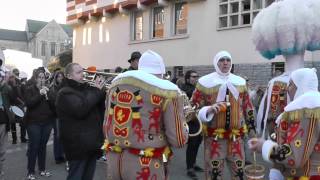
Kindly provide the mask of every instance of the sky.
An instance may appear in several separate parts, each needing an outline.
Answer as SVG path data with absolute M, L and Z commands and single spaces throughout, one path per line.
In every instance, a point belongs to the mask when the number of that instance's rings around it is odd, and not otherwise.
M 66 0 L 0 0 L 0 29 L 22 30 L 21 31 L 25 30 L 26 19 L 30 19 L 50 22 L 53 18 L 57 22 L 61 24 L 66 24 L 66 18 L 67 14 L 66 9 Z

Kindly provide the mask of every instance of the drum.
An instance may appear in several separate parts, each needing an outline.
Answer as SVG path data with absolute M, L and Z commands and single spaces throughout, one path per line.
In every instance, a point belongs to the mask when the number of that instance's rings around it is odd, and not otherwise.
M 24 114 L 23 109 L 22 111 L 19 107 L 15 106 L 11 106 L 9 109 L 11 110 L 9 111 L 12 111 L 15 115 L 16 116 L 19 118 L 23 118 L 24 116 Z

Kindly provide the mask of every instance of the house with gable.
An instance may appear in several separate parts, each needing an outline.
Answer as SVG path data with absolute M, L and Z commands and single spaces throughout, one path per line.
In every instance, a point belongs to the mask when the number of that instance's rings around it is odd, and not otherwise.
M 25 31 L 20 31 L 4 29 L 0 29 L 0 47 L 3 49 L 12 49 L 31 53 L 33 58 L 38 58 L 43 60 L 43 65 L 46 66 L 52 57 L 68 49 L 72 48 L 72 27 L 64 24 L 59 24 L 54 20 L 48 22 L 33 20 L 28 19 L 26 23 Z

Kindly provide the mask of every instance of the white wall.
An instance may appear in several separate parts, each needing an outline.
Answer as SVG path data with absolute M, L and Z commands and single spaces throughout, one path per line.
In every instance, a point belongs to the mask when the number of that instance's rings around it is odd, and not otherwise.
M 79 63 L 85 67 L 94 65 L 101 69 L 112 69 L 117 66 L 126 67 L 129 65 L 127 61 L 132 51 L 138 50 L 142 52 L 148 49 L 154 50 L 164 57 L 166 66 L 172 66 L 181 65 L 185 66 L 200 65 L 212 65 L 212 60 L 215 54 L 222 49 L 231 52 L 235 63 L 260 63 L 271 62 L 266 60 L 256 51 L 251 39 L 251 27 L 217 31 L 218 0 L 207 0 L 191 3 L 189 7 L 188 28 L 188 34 L 180 38 L 173 38 L 170 34 L 172 20 L 170 14 L 173 10 L 172 4 L 166 8 L 165 38 L 157 41 L 151 40 L 150 36 L 151 32 L 150 26 L 150 7 L 145 10 L 143 16 L 143 30 L 144 42 L 134 42 L 130 41 L 130 15 L 122 15 L 118 14 L 111 18 L 107 18 L 105 23 L 100 20 L 97 22 L 89 22 L 84 25 L 75 27 L 74 35 L 75 41 L 73 55 L 74 61 Z M 83 46 L 83 31 L 86 27 L 88 35 L 88 28 L 92 28 L 92 41 L 90 45 L 87 43 Z M 99 42 L 99 25 L 102 24 L 104 33 L 103 42 Z M 110 38 L 109 42 L 105 42 L 105 31 L 109 32 Z M 312 58 L 311 54 L 307 53 L 306 58 L 310 60 Z M 320 60 L 320 55 L 314 55 L 314 59 Z M 282 60 L 281 56 L 275 60 Z

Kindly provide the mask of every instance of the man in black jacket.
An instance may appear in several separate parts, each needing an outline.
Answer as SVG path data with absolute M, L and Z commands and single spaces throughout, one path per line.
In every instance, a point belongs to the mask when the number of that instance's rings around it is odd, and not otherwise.
M 104 106 L 105 98 L 105 91 L 103 91 L 103 82 L 98 77 L 93 88 L 83 81 L 83 69 L 78 63 L 69 63 L 65 69 L 65 78 L 63 88 L 58 93 L 56 101 L 56 106 L 57 114 L 61 124 L 61 139 L 65 152 L 66 158 L 69 162 L 70 168 L 67 180 L 92 180 L 94 175 L 96 164 L 96 160 L 101 154 L 101 147 L 103 143 L 103 135 L 102 128 L 105 105 Z
M 4 157 L 6 150 L 7 135 L 7 133 L 9 129 L 9 118 L 10 114 L 9 110 L 10 104 L 10 88 L 7 84 L 5 80 L 5 74 L 1 69 L 0 72 L 0 179 L 2 179 L 3 175 L 3 169 Z
M 186 152 L 187 173 L 188 176 L 193 179 L 197 179 L 197 174 L 196 176 L 195 171 L 198 172 L 203 172 L 202 168 L 196 165 L 196 159 L 199 147 L 202 141 L 202 136 L 200 133 L 200 135 L 189 137 Z M 196 71 L 190 70 L 186 72 L 185 77 L 185 84 L 182 85 L 181 90 L 183 90 L 187 95 L 190 100 L 195 89 L 195 86 L 197 82 L 199 76 Z M 188 122 L 189 130 L 189 132 L 192 133 L 198 129 L 200 125 L 195 122 L 197 121 L 192 120 Z

